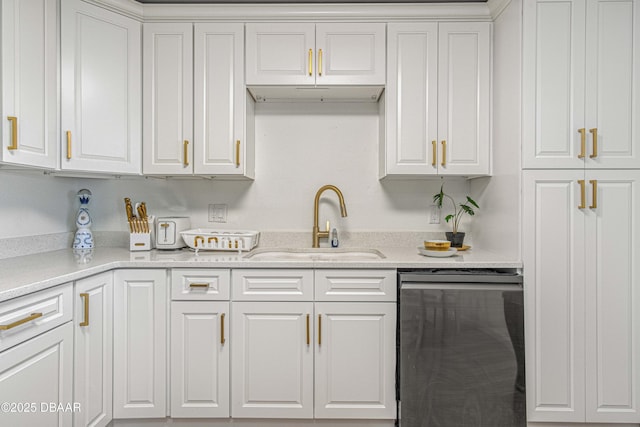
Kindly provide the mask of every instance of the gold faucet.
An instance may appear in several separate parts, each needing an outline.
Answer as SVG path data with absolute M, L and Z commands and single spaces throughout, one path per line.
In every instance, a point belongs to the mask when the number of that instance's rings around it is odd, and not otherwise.
M 329 225 L 327 221 L 327 231 L 320 231 L 318 226 L 319 206 L 319 200 L 322 193 L 326 190 L 333 190 L 337 195 L 339 199 L 341 214 L 342 217 L 346 217 L 347 213 L 343 195 L 341 191 L 337 187 L 333 185 L 324 185 L 317 191 L 314 202 L 314 215 L 313 238 L 313 248 L 319 248 L 319 242 L 320 238 L 328 238 L 330 234 Z

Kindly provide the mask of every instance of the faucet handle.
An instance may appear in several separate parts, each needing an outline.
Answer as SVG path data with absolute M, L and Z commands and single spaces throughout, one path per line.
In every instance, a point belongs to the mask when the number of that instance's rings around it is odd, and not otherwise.
M 330 222 L 328 219 L 326 222 L 326 231 L 327 233 L 330 232 Z

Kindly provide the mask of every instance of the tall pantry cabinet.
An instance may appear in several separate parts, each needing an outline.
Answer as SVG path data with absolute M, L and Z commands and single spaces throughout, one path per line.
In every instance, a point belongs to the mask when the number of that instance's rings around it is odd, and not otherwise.
M 640 281 L 638 269 L 640 262 L 640 147 L 637 134 L 640 119 L 638 82 L 640 78 L 640 0 L 524 1 L 523 38 L 523 164 L 525 294 L 529 310 L 526 316 L 527 342 L 527 408 L 529 421 L 623 423 L 640 423 L 640 371 L 637 366 L 640 355 Z

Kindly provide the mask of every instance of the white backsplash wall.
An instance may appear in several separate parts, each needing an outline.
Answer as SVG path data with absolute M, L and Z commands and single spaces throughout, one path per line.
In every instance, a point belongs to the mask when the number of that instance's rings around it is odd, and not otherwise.
M 446 204 L 440 225 L 428 225 L 428 208 L 432 203 L 432 197 L 440 188 L 441 180 L 378 180 L 378 104 L 324 103 L 274 103 L 256 105 L 256 181 L 195 180 L 146 178 L 94 179 L 53 177 L 35 173 L 0 171 L 0 239 L 74 231 L 74 216 L 79 206 L 74 194 L 81 188 L 88 188 L 93 194 L 90 210 L 93 218 L 93 229 L 99 231 L 127 231 L 123 197 L 129 197 L 134 201 L 146 201 L 149 213 L 163 216 L 167 215 L 190 216 L 193 227 L 233 229 L 242 228 L 264 230 L 311 231 L 313 219 L 313 202 L 316 190 L 325 184 L 333 184 L 343 190 L 349 217 L 340 218 L 337 199 L 333 192 L 325 192 L 320 207 L 320 227 L 329 219 L 338 230 L 353 231 L 387 230 L 396 231 L 445 231 L 450 229 L 443 219 L 451 208 Z M 208 204 L 228 204 L 227 224 L 208 223 Z M 444 189 L 462 201 L 469 190 L 469 181 L 448 178 Z M 466 218 L 463 227 L 470 231 Z

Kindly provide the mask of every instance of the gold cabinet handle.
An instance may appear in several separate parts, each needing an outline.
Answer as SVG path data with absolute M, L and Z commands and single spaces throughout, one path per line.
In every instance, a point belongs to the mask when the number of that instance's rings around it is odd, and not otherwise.
M 598 137 L 597 128 L 593 128 L 588 131 L 592 134 L 593 151 L 591 155 L 590 154 L 590 158 L 594 158 L 598 156 Z
M 240 166 L 240 140 L 236 140 L 236 145 L 235 156 L 236 160 L 235 164 L 237 168 L 238 167 Z
M 67 145 L 67 153 L 66 157 L 68 161 L 69 160 L 72 158 L 72 135 L 71 131 L 67 131 L 66 133 Z
M 41 317 L 43 316 L 43 313 L 33 313 L 27 317 L 6 325 L 0 325 L 0 330 L 9 330 L 13 328 Z
M 578 209 L 583 209 L 586 207 L 585 194 L 585 180 L 578 180 L 578 184 L 580 185 L 581 201 L 581 203 L 578 207 Z
M 188 140 L 184 140 L 183 143 L 183 160 L 184 166 L 189 166 L 189 162 L 188 149 L 189 142 Z
M 309 49 L 308 54 L 308 75 L 311 76 L 312 76 L 313 68 L 312 59 L 313 61 L 313 53 L 312 49 Z
M 226 340 L 225 339 L 225 329 L 224 327 L 225 313 L 222 313 L 221 316 L 221 322 L 220 337 L 221 335 L 220 342 L 221 344 L 225 344 Z
M 322 76 L 322 62 L 323 54 L 322 49 L 319 49 L 318 52 L 318 71 L 317 71 L 319 76 Z
M 586 143 L 586 128 L 577 129 L 581 136 L 581 146 L 580 153 L 577 157 L 581 159 L 585 157 Z
M 79 323 L 79 326 L 83 327 L 85 326 L 89 326 L 89 294 L 87 293 L 81 293 L 80 296 L 83 300 L 84 306 L 84 317 L 83 321 Z
M 589 181 L 592 187 L 592 204 L 588 207 L 591 209 L 596 209 L 597 207 L 597 180 L 591 180 Z
M 208 288 L 209 286 L 209 284 L 207 283 L 190 283 L 189 286 L 191 288 Z
M 437 159 L 437 143 L 434 139 L 432 142 L 432 163 L 431 163 L 433 167 L 436 167 Z
M 307 314 L 306 317 L 306 343 L 308 347 L 310 344 L 310 314 Z
M 9 150 L 17 150 L 18 148 L 18 137 L 17 132 L 18 134 L 17 121 L 17 117 L 11 116 L 7 116 L 7 120 L 11 122 L 11 134 L 12 132 L 11 141 L 11 145 L 6 148 Z
M 441 165 L 444 166 L 446 165 L 446 140 L 442 140 L 441 142 L 442 146 L 442 160 Z
M 319 314 L 318 317 L 318 343 L 319 347 L 321 345 L 322 337 L 322 327 L 321 318 L 321 314 Z

